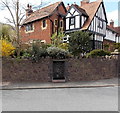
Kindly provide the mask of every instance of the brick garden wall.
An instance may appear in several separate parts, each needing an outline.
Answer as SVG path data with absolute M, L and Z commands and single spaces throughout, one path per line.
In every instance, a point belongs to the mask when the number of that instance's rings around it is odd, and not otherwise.
M 67 63 L 66 61 L 67 69 L 66 73 L 67 75 L 67 76 L 70 81 L 79 81 L 83 80 L 81 81 L 87 80 L 85 81 L 94 80 L 103 79 L 108 78 L 117 77 L 118 73 L 118 64 L 117 60 L 113 59 L 112 60 L 104 59 L 83 59 L 79 60 L 75 59 L 70 59 L 70 61 L 69 59 Z
M 66 81 L 76 81 L 95 80 L 108 78 L 117 77 L 120 67 L 119 66 L 120 61 L 119 61 L 116 59 L 106 59 L 102 58 L 86 59 L 77 59 L 71 58 L 73 59 L 66 59 L 65 62 L 65 73 Z M 8 82 L 17 82 L 26 81 L 33 82 L 31 81 L 44 82 L 48 82 L 52 81 L 52 76 L 53 72 L 52 65 L 53 60 L 49 58 L 42 58 L 39 62 L 35 63 L 29 60 L 23 60 L 7 59 L 3 59 L 2 64 L 2 78 L 3 82 L 7 81 Z

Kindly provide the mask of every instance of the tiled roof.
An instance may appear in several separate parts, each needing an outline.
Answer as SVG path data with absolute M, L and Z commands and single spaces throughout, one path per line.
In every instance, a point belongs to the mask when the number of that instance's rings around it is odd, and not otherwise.
M 115 29 L 119 34 L 120 37 L 120 26 L 117 27 L 115 27 Z
M 108 29 L 114 32 L 118 33 L 118 32 L 115 27 L 111 27 L 110 25 L 107 25 L 107 29 Z
M 96 12 L 102 1 L 103 0 L 98 0 L 94 2 L 87 3 L 81 6 L 81 8 L 83 8 L 85 10 L 89 17 L 88 20 L 87 20 L 82 28 L 82 30 L 88 29 L 89 26 Z
M 46 7 L 45 7 L 33 12 L 33 13 L 24 20 L 23 24 L 25 24 L 38 20 L 48 16 L 52 14 L 53 12 L 62 1 L 58 2 L 57 2 Z
M 74 4 L 74 8 L 75 7 L 83 14 L 87 16 L 88 16 L 88 15 L 84 9 L 79 7 L 78 5 Z
M 115 27 L 115 28 L 120 34 L 120 25 L 119 27 Z

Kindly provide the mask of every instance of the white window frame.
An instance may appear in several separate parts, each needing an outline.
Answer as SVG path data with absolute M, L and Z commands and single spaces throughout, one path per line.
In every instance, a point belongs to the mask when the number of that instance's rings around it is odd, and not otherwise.
M 34 24 L 32 23 L 28 24 L 25 26 L 25 33 L 29 33 L 34 32 Z

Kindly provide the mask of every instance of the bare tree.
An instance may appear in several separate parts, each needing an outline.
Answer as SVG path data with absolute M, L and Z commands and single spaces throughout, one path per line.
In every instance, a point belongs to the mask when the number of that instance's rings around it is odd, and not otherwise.
M 17 50 L 17 56 L 21 55 L 20 54 L 20 48 L 21 44 L 20 37 L 20 27 L 22 23 L 22 21 L 25 16 L 25 7 L 22 3 L 21 5 L 19 0 L 1 0 L 1 4 L 2 2 L 3 9 L 6 8 L 7 8 L 7 9 L 9 12 L 11 16 L 11 19 L 10 17 L 6 18 L 5 18 L 9 23 L 13 24 L 16 32 L 16 38 L 17 46 L 18 50 L 17 48 L 18 52 Z M 32 8 L 37 9 L 38 9 L 47 4 L 49 3 L 45 3 L 41 2 L 38 6 Z
M 17 56 L 19 56 L 20 52 L 20 26 L 23 19 L 25 15 L 25 13 L 23 11 L 23 7 L 20 7 L 20 5 L 19 0 L 10 0 L 12 1 L 9 0 L 9 3 L 8 0 L 3 0 L 5 1 L 1 0 L 1 2 L 4 8 L 8 8 L 7 9 L 9 12 L 11 16 L 11 19 L 10 17 L 6 18 L 5 16 L 5 18 L 9 23 L 13 25 L 16 32 L 16 42 L 17 46 L 18 50 L 17 48 L 18 52 L 17 50 Z

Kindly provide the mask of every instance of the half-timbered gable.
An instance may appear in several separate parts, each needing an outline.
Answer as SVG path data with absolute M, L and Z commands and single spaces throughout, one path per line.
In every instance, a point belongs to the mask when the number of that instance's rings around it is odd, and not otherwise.
M 94 17 L 93 18 L 93 19 L 89 27 L 89 30 L 93 32 L 97 33 L 104 36 L 106 35 L 106 23 L 107 21 L 105 12 L 103 3 L 101 3 Z
M 93 49 L 102 49 L 103 47 L 103 42 L 104 38 L 106 35 L 106 30 L 107 20 L 104 6 L 103 2 L 99 2 L 99 5 L 97 9 L 96 8 L 96 12 L 88 28 L 88 31 L 91 32 L 92 32 L 93 36 L 94 43 L 93 41 L 94 44 L 92 45 L 94 46 Z
M 76 5 L 72 5 L 70 9 L 69 9 L 67 14 L 66 17 L 66 31 L 78 30 L 81 29 L 84 23 L 88 17 L 87 13 L 82 9 L 78 6 Z
M 107 19 L 105 10 L 103 1 L 102 0 L 98 0 L 93 2 L 89 2 L 89 0 L 87 2 L 84 0 L 81 2 L 81 6 L 76 5 L 72 5 L 69 10 L 66 17 L 66 33 L 71 32 L 77 30 L 87 31 L 91 33 L 92 47 L 94 49 L 102 49 L 103 47 L 103 40 L 106 35 L 106 31 Z M 73 23 L 77 23 L 77 25 L 80 27 L 75 26 L 71 28 L 70 25 L 70 19 L 67 19 L 69 18 L 67 17 L 72 18 L 72 16 L 70 12 L 74 12 L 73 9 L 76 11 L 76 9 L 80 9 L 81 11 L 82 12 L 78 12 L 80 17 L 78 22 L 78 20 Z

